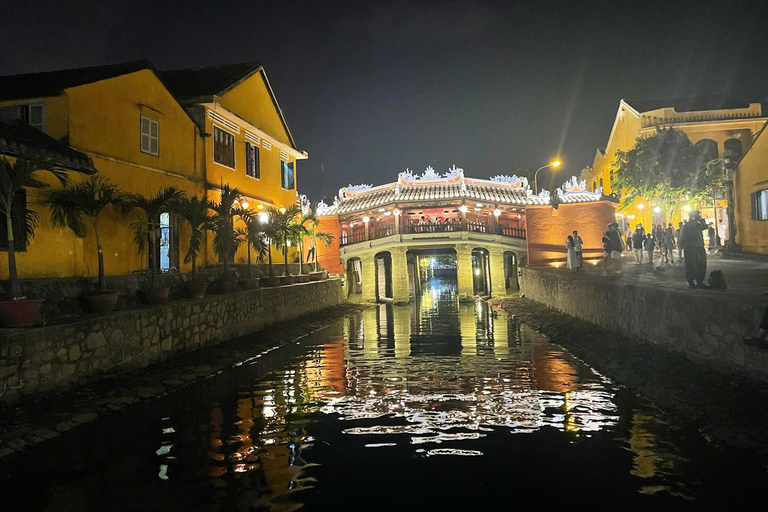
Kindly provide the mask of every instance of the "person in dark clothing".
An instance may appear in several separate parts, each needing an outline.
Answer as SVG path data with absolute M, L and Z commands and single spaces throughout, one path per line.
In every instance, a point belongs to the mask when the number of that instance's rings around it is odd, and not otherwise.
M 677 236 L 678 258 L 681 261 L 683 257 L 682 252 L 682 247 L 680 243 L 680 236 L 682 232 L 684 226 L 684 222 L 680 221 L 678 225 Z
M 653 262 L 655 243 L 655 239 L 653 233 L 649 232 L 645 239 L 643 241 L 643 249 L 646 251 L 650 265 L 653 267 Z
M 708 248 L 710 252 L 716 249 L 717 245 L 716 238 L 716 234 L 714 226 L 714 223 L 710 222 L 707 229 L 709 239 Z
M 689 220 L 683 227 L 679 236 L 679 248 L 682 248 L 684 256 L 686 275 L 686 279 L 690 287 L 709 288 L 704 283 L 707 263 L 706 254 L 702 231 L 707 229 L 707 223 L 702 219 L 699 211 L 691 211 L 689 214 Z

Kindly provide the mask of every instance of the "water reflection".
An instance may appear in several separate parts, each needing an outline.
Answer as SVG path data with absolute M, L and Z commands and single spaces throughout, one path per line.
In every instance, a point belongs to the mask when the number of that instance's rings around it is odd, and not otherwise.
M 726 458 L 663 422 L 653 408 L 640 402 L 526 326 L 509 320 L 483 302 L 459 304 L 455 287 L 435 281 L 425 288 L 425 294 L 409 306 L 380 305 L 366 310 L 307 340 L 304 346 L 294 345 L 260 355 L 261 366 L 243 365 L 169 398 L 145 417 L 136 412 L 117 418 L 106 431 L 94 424 L 96 443 L 74 441 L 64 456 L 47 454 L 44 462 L 31 461 L 26 474 L 0 490 L 0 500 L 15 489 L 41 489 L 32 496 L 25 492 L 20 510 L 299 510 L 492 510 L 501 499 L 516 503 L 532 499 L 575 507 L 594 506 L 594 496 L 621 504 L 621 509 L 696 509 L 699 503 L 732 505 L 760 493 L 764 482 L 737 457 Z M 270 364 L 278 369 L 265 376 L 260 368 Z M 47 469 L 51 460 L 61 460 L 63 465 Z

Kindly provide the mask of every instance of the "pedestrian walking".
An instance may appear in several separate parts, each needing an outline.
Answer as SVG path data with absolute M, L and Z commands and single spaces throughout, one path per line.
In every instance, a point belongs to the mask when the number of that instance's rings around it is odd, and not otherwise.
M 575 242 L 573 236 L 568 235 L 566 240 L 566 244 L 567 256 L 566 265 L 569 270 L 575 270 L 577 265 L 576 260 L 576 254 L 574 246 Z
M 647 255 L 650 264 L 653 268 L 653 263 L 655 244 L 655 239 L 652 232 L 649 232 L 643 242 L 643 247 Z
M 642 225 L 638 224 L 632 236 L 632 242 L 635 256 L 636 264 L 641 264 L 643 260 L 643 241 L 644 237 L 642 231 Z
M 662 241 L 663 251 L 662 255 L 663 257 L 663 262 L 666 264 L 674 264 L 674 250 L 676 246 L 675 241 L 675 236 L 674 229 L 670 224 L 667 228 L 663 236 L 663 243 Z
M 678 228 L 677 232 L 678 238 L 677 242 L 678 252 L 678 260 L 683 260 L 682 247 L 680 243 L 680 237 L 682 233 L 684 225 L 684 221 L 680 221 L 678 224 Z
M 713 222 L 709 222 L 707 230 L 709 239 L 708 244 L 708 248 L 710 252 L 714 251 L 717 247 L 716 238 L 716 231 Z
M 576 255 L 576 270 L 578 271 L 583 268 L 583 242 L 582 238 L 578 235 L 578 231 L 574 230 L 572 235 L 574 242 L 574 248 Z
M 702 231 L 708 228 L 706 222 L 702 219 L 699 211 L 696 210 L 689 213 L 689 220 L 683 227 L 679 236 L 679 242 L 678 247 L 683 249 L 686 274 L 686 279 L 690 287 L 709 288 L 704 283 L 707 263 L 706 254 Z
M 603 236 L 604 254 L 604 271 L 602 275 L 609 275 L 613 274 L 622 275 L 621 257 L 624 249 L 624 244 L 621 239 L 621 236 L 618 230 L 618 223 L 613 222 L 608 225 L 608 229 Z

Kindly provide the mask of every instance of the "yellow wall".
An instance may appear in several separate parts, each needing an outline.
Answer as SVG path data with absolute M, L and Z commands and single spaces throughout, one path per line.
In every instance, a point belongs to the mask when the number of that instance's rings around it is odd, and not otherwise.
M 128 192 L 149 195 L 170 185 L 193 195 L 218 200 L 218 188 L 222 182 L 239 188 L 253 209 L 260 203 L 264 206 L 287 207 L 296 203 L 296 188 L 284 191 L 281 187 L 281 150 L 289 149 L 289 138 L 270 96 L 261 71 L 223 95 L 220 106 L 273 137 L 271 150 L 260 146 L 260 180 L 245 175 L 245 139 L 243 130 L 235 134 L 236 168 L 231 169 L 213 162 L 213 137 L 202 138 L 196 125 L 150 69 L 68 89 L 60 96 L 3 104 L 45 102 L 46 132 L 90 156 L 100 174 Z M 39 191 L 31 190 L 28 194 L 29 203 L 40 215 L 39 225 L 29 250 L 18 254 L 19 277 L 45 277 L 96 276 L 98 267 L 95 239 L 90 228 L 86 239 L 78 239 L 69 230 L 55 229 L 50 224 L 48 209 L 39 204 L 43 197 Z M 121 217 L 113 209 L 107 209 L 100 220 L 107 275 L 125 275 L 146 268 L 147 253 L 139 255 L 134 245 L 131 224 L 137 216 Z M 159 122 L 159 156 L 151 155 L 140 151 L 140 121 L 142 114 Z M 179 260 L 182 272 L 190 271 L 192 265 L 182 263 L 188 247 L 189 227 L 181 222 Z M 198 258 L 198 266 L 216 263 L 218 259 L 210 246 L 213 235 L 208 233 L 205 253 Z M 0 252 L 0 277 L 7 278 L 7 256 Z M 235 262 L 245 262 L 247 255 L 245 246 L 236 253 Z M 213 120 L 205 116 L 205 133 L 213 133 Z M 282 263 L 282 255 L 273 250 L 273 261 Z M 293 247 L 289 253 L 289 261 L 296 261 L 296 251 Z M 297 173 L 295 157 L 289 154 L 288 158 Z M 72 173 L 72 180 L 84 179 L 82 175 Z
M 598 153 L 594 159 L 592 175 L 583 177 L 590 189 L 595 182 L 599 187 L 599 179 L 603 179 L 605 193 L 619 192 L 612 189 L 611 172 L 614 168 L 616 151 L 627 151 L 633 148 L 638 137 L 650 136 L 657 132 L 657 127 L 643 127 L 643 121 L 649 114 L 638 114 L 623 102 L 620 102 L 619 109 L 605 152 L 604 158 Z M 741 140 L 743 149 L 747 148 L 751 142 L 753 134 L 762 127 L 763 121 L 754 119 L 734 119 L 736 120 L 714 121 L 703 120 L 699 122 L 692 120 L 679 124 L 669 125 L 684 132 L 692 143 L 707 139 L 713 140 L 717 143 L 719 155 L 722 157 L 724 141 L 733 138 Z M 655 216 L 657 222 L 667 222 L 659 220 L 663 214 L 657 216 L 653 214 L 649 200 L 645 198 L 639 198 L 629 205 L 622 203 L 620 211 L 622 215 L 634 215 L 630 223 L 633 227 L 640 222 L 646 227 L 652 224 Z M 680 211 L 672 213 L 676 224 L 681 218 Z M 671 109 L 662 109 L 651 113 L 665 111 L 673 112 Z M 691 112 L 679 115 L 691 117 Z M 723 111 L 717 111 L 720 115 L 724 115 Z M 644 208 L 638 208 L 642 204 Z
M 736 243 L 740 244 L 745 251 L 768 254 L 768 221 L 753 220 L 751 216 L 751 193 L 768 188 L 768 134 L 765 129 L 741 161 L 735 174 L 734 183 L 734 200 L 736 231 Z
M 220 98 L 222 106 L 239 116 L 284 144 L 291 145 L 290 140 L 269 92 L 263 72 L 259 71 L 225 93 Z
M 58 133 L 67 125 L 70 145 L 92 157 L 99 174 L 116 184 L 126 192 L 148 195 L 166 186 L 175 186 L 188 194 L 202 196 L 204 192 L 202 162 L 195 162 L 201 157 L 199 136 L 194 123 L 150 70 L 141 71 L 69 89 L 63 96 L 47 99 L 46 127 Z M 55 229 L 50 224 L 49 211 L 39 203 L 42 198 L 40 191 L 28 191 L 29 200 L 41 218 L 35 237 L 28 251 L 19 255 L 19 276 L 26 277 L 96 276 L 98 268 L 95 238 L 90 228 L 86 239 L 77 239 L 69 230 Z M 136 218 L 133 214 L 124 218 L 108 208 L 100 219 L 106 275 L 125 275 L 146 267 L 147 252 L 138 255 L 130 225 Z M 159 121 L 159 157 L 140 152 L 140 118 L 142 114 Z M 183 224 L 179 234 L 181 271 L 187 271 L 192 267 L 182 262 L 188 246 L 189 228 Z M 7 278 L 7 256 L 3 255 L 3 265 L 0 275 Z M 84 179 L 80 174 L 70 173 L 73 180 Z M 206 262 L 204 256 L 197 261 L 201 266 Z

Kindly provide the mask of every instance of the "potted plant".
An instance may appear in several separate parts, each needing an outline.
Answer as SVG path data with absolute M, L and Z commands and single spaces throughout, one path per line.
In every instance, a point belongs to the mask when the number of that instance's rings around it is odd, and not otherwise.
M 252 250 L 256 251 L 258 261 L 262 261 L 264 256 L 269 250 L 269 245 L 265 238 L 264 226 L 257 216 L 253 216 L 253 211 L 241 209 L 236 213 L 243 221 L 246 226 L 235 229 L 236 234 L 241 243 L 245 243 L 247 247 L 247 267 L 245 279 L 241 281 L 244 288 L 250 290 L 258 288 L 260 280 L 252 276 L 252 265 L 251 254 Z
M 159 239 L 161 235 L 160 224 L 160 217 L 163 212 L 170 210 L 181 198 L 185 197 L 184 192 L 173 187 L 165 187 L 149 197 L 138 195 L 132 195 L 130 204 L 135 210 L 139 210 L 136 221 L 132 225 L 135 234 L 134 240 L 140 253 L 148 249 L 148 263 L 149 287 L 138 292 L 139 299 L 146 304 L 158 304 L 168 301 L 169 287 L 158 287 L 156 277 L 158 266 L 156 259 Z
M 186 285 L 187 297 L 194 299 L 200 299 L 205 296 L 208 286 L 207 280 L 199 278 L 197 267 L 197 259 L 203 247 L 204 237 L 204 232 L 213 226 L 209 214 L 209 204 L 207 200 L 196 197 L 184 197 L 174 203 L 173 209 L 190 227 L 190 235 L 188 249 L 183 262 L 192 264 L 191 277 Z
M 99 228 L 99 217 L 106 207 L 111 205 L 123 214 L 127 213 L 127 203 L 126 198 L 119 188 L 106 179 L 99 176 L 92 176 L 78 183 L 69 183 L 62 188 L 48 192 L 45 203 L 50 208 L 52 224 L 57 227 L 71 229 L 78 238 L 86 238 L 88 223 L 92 227 L 95 237 L 98 256 L 98 285 L 96 291 L 85 295 L 84 299 L 89 310 L 94 313 L 103 314 L 110 312 L 114 309 L 118 298 L 118 292 L 110 291 L 106 285 L 103 249 Z
M 236 203 L 241 193 L 238 188 L 230 188 L 229 184 L 224 184 L 221 188 L 219 202 L 210 202 L 209 207 L 214 213 L 211 217 L 211 226 L 214 233 L 213 248 L 223 263 L 223 274 L 217 283 L 217 287 L 220 292 L 232 292 L 236 290 L 238 285 L 238 280 L 231 278 L 229 264 L 234 262 L 234 256 L 238 247 L 239 241 L 234 228 L 234 218 L 240 210 L 236 207 Z
M 25 207 L 22 212 L 15 212 L 16 201 L 25 188 L 47 189 L 48 184 L 38 180 L 35 173 L 39 171 L 48 171 L 64 186 L 67 182 L 68 176 L 64 170 L 53 166 L 46 166 L 41 162 L 19 157 L 13 162 L 3 156 L 0 160 L 0 207 L 6 218 L 9 277 L 9 300 L 0 301 L 0 323 L 6 327 L 17 327 L 31 325 L 38 316 L 42 299 L 28 299 L 23 295 L 17 272 L 15 245 L 18 236 L 26 247 L 34 236 L 34 231 L 37 225 L 37 213 Z
M 313 257 L 314 271 L 309 273 L 310 280 L 315 281 L 323 280 L 324 275 L 324 271 L 319 270 L 318 263 L 318 256 L 317 243 L 321 242 L 329 249 L 335 237 L 328 232 L 317 230 L 321 222 L 315 215 L 307 218 L 308 225 L 306 227 L 307 231 L 307 235 L 310 239 L 310 252 Z
M 306 232 L 306 228 L 295 222 L 294 218 L 300 213 L 300 209 L 297 205 L 293 205 L 286 209 L 277 209 L 273 207 L 269 208 L 270 221 L 269 234 L 275 246 L 283 251 L 284 273 L 280 280 L 280 285 L 291 284 L 294 282 L 294 278 L 290 273 L 287 254 L 292 241 L 298 234 Z

